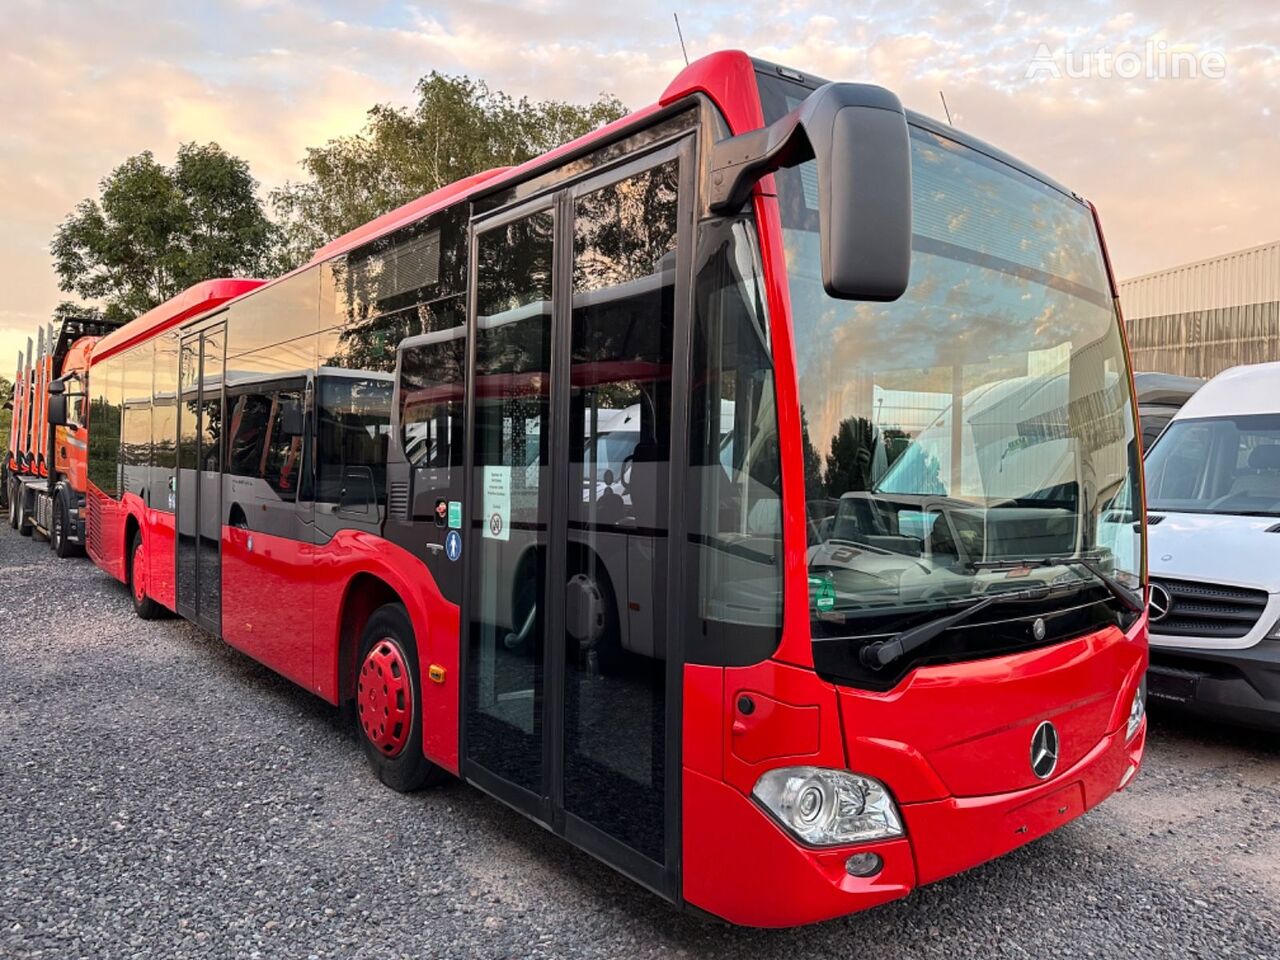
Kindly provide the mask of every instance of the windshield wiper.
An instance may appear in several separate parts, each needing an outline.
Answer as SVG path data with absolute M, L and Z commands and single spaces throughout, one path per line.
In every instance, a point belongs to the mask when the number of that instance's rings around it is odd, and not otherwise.
M 1081 554 L 1073 556 L 1051 556 L 1027 558 L 1010 558 L 1006 560 L 975 561 L 972 566 L 978 569 L 987 571 L 1028 567 L 1055 566 L 1074 564 L 1084 567 L 1099 583 L 1105 587 L 1120 604 L 1132 613 L 1141 613 L 1144 609 L 1144 603 L 1134 592 L 1103 571 L 1098 563 L 1105 558 L 1098 554 Z
M 873 642 L 862 647 L 859 653 L 860 662 L 870 669 L 879 670 L 926 645 L 947 630 L 997 601 L 1040 597 L 1050 592 L 1048 584 L 1016 590 L 1002 591 L 987 595 L 954 613 L 901 632 L 886 640 Z
M 1105 586 L 1115 599 L 1131 612 L 1141 614 L 1145 608 L 1143 600 L 1113 577 L 1103 571 L 1090 556 L 1089 558 L 1075 558 L 1071 561 L 1084 567 Z

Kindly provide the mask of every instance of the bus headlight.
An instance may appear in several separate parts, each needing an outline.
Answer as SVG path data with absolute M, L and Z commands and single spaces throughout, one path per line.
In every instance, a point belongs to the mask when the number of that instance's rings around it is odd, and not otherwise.
M 863 842 L 899 837 L 904 833 L 900 814 L 886 787 L 875 779 L 841 770 L 808 766 L 771 769 L 760 777 L 753 789 L 753 797 L 799 840 L 810 845 L 834 845 Z
M 1126 741 L 1132 740 L 1138 731 L 1145 713 L 1145 693 L 1146 681 L 1144 677 L 1136 690 L 1132 701 L 1126 729 Z

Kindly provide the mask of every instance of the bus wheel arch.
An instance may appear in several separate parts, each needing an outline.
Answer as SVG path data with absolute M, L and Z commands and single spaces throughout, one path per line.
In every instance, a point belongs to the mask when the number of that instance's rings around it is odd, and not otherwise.
M 339 616 L 339 641 L 337 702 L 344 706 L 354 700 L 359 666 L 360 644 L 367 622 L 379 608 L 391 604 L 404 605 L 402 598 L 386 581 L 372 573 L 360 572 L 351 578 L 345 588 Z
M 408 610 L 396 590 L 374 574 L 359 573 L 348 584 L 341 611 L 340 704 L 349 705 L 367 761 L 382 782 L 398 792 L 410 792 L 447 779 L 448 773 L 427 759 L 422 749 L 425 694 L 416 634 Z

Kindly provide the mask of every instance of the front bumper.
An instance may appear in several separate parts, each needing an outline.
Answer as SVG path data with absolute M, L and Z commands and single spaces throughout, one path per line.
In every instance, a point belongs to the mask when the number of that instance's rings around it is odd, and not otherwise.
M 905 896 L 915 887 L 964 871 L 1038 838 L 1093 807 L 1130 782 L 1141 766 L 1147 725 L 1145 718 L 1136 736 L 1126 743 L 1124 727 L 1104 738 L 1075 765 L 1036 787 L 997 795 L 900 804 L 906 827 L 906 838 L 871 844 L 819 849 L 799 845 L 748 797 L 724 783 L 685 768 L 684 898 L 687 903 L 737 924 L 759 927 L 795 926 L 834 918 Z M 866 879 L 849 876 L 843 865 L 852 852 L 875 851 L 885 861 L 881 873 Z
M 1250 648 L 1234 650 L 1179 649 L 1151 646 L 1148 676 L 1148 699 L 1153 706 L 1172 706 L 1179 711 L 1206 718 L 1274 731 L 1280 730 L 1280 641 L 1263 639 Z
M 904 805 L 903 811 L 916 862 L 918 883 L 923 885 L 958 873 L 1006 853 L 1048 833 L 1084 813 L 1130 783 L 1141 767 L 1147 728 L 1145 717 L 1133 739 L 1126 743 L 1124 727 L 1107 736 L 1072 767 L 1037 787 L 993 796 L 956 798 Z

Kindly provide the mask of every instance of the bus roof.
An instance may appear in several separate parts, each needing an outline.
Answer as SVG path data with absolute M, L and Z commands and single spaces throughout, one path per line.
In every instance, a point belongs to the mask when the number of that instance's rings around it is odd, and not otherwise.
M 215 308 L 226 302 L 263 285 L 266 281 L 255 279 L 235 279 L 223 278 L 204 281 L 194 285 L 105 336 L 96 344 L 91 361 L 95 363 L 197 315 Z

